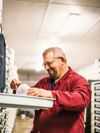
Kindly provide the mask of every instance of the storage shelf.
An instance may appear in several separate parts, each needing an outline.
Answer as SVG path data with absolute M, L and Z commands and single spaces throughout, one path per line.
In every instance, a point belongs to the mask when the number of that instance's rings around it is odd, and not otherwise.
M 5 107 L 20 108 L 27 108 L 36 109 L 34 110 L 42 109 L 51 108 L 53 105 L 53 100 L 55 99 L 51 98 L 47 98 L 32 96 L 21 95 L 15 94 L 8 94 L 0 93 L 0 105 L 1 107 Z

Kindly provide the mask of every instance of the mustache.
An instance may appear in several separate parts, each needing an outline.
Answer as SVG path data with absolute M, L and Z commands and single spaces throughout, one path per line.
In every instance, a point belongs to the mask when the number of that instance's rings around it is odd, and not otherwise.
M 48 69 L 48 72 L 52 74 L 54 73 L 54 70 L 52 69 Z
M 50 75 L 54 75 L 55 71 L 53 68 L 50 68 L 47 70 Z
M 54 69 L 50 69 L 52 68 L 48 69 L 48 72 L 50 76 L 50 78 L 54 80 L 55 78 L 56 80 L 56 75 Z

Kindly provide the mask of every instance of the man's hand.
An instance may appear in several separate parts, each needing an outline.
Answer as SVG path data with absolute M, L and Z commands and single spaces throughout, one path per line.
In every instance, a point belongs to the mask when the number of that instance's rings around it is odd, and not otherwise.
M 41 88 L 42 89 L 38 88 L 35 87 L 33 88 L 28 89 L 27 94 L 28 95 L 32 96 L 36 96 L 48 98 L 53 98 L 52 92 L 50 90 L 46 90 Z
M 21 82 L 18 80 L 15 79 L 11 81 L 10 85 L 11 89 L 16 90 L 19 86 L 20 84 L 21 86 Z

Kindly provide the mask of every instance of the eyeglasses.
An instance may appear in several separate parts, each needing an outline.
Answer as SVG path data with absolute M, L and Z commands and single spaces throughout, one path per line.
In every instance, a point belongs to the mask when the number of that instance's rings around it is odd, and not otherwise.
M 43 63 L 43 65 L 44 67 L 49 66 L 51 66 L 54 62 L 56 60 L 52 60 L 54 61 Z
M 48 66 L 52 66 L 55 61 L 55 59 L 59 59 L 59 57 L 55 57 L 57 58 L 54 58 L 54 60 L 50 62 L 43 63 L 44 68 L 45 67 Z

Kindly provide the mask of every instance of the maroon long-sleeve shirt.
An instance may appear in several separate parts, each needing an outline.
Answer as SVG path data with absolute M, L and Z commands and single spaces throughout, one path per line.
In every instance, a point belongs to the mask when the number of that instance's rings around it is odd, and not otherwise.
M 75 72 L 70 68 L 66 74 L 61 78 L 59 82 L 56 83 L 52 91 L 53 96 L 55 99 L 53 107 L 46 110 L 42 110 L 36 111 L 34 122 L 34 125 L 32 130 L 31 133 L 84 133 L 84 113 L 85 109 L 89 102 L 91 98 L 91 93 L 89 85 L 87 81 L 81 76 Z M 35 85 L 35 86 L 39 88 L 43 88 L 47 90 L 50 90 L 51 86 L 49 77 L 47 77 L 42 79 Z

